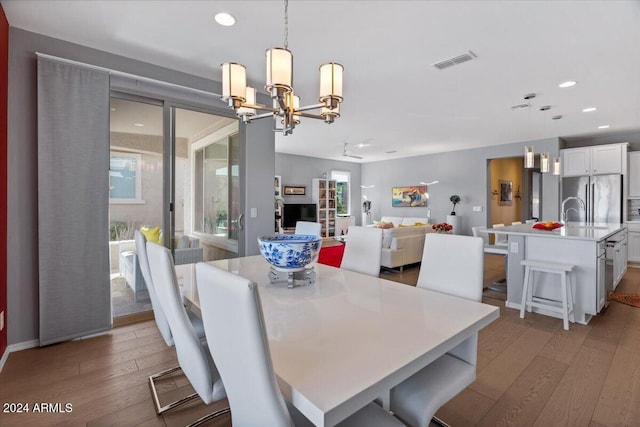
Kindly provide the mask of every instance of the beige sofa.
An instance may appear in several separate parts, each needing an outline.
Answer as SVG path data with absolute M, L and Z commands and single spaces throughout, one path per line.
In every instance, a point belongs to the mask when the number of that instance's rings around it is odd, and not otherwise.
M 422 258 L 424 244 L 425 234 L 433 231 L 426 218 L 404 217 L 394 217 L 386 216 L 381 218 L 381 222 L 390 222 L 394 224 L 394 228 L 383 229 L 383 235 L 381 259 L 381 266 L 388 268 L 399 268 L 402 273 L 403 266 L 420 262 Z M 423 226 L 414 226 L 415 223 L 427 224 Z

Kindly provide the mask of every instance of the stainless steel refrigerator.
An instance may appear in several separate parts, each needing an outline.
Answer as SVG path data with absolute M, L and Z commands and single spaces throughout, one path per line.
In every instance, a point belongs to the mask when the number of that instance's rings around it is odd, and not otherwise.
M 562 183 L 562 201 L 571 196 L 578 197 L 584 201 L 585 205 L 585 209 L 581 208 L 579 202 L 575 200 L 568 201 L 565 205 L 565 212 L 567 212 L 567 221 L 573 221 L 603 223 L 621 223 L 623 218 L 622 213 L 622 189 L 623 182 L 622 175 L 618 174 L 613 174 L 609 175 L 600 175 L 576 177 L 563 178 Z

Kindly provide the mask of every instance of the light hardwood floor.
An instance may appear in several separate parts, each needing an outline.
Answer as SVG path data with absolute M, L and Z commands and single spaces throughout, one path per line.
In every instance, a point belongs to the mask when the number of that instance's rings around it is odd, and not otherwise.
M 515 310 L 505 309 L 501 300 L 486 297 L 484 302 L 501 307 L 501 317 L 480 333 L 477 381 L 441 409 L 438 415 L 452 426 L 640 426 L 640 309 L 612 302 L 606 312 L 586 326 L 572 324 L 569 331 L 562 330 L 561 320 L 530 313 L 523 321 Z M 18 352 L 11 354 L 0 376 L 0 403 L 33 403 L 72 403 L 72 412 L 60 413 L 0 414 L 0 426 L 100 426 L 104 425 L 183 426 L 205 414 L 223 406 L 225 401 L 208 407 L 199 402 L 172 411 L 160 417 L 155 415 L 147 380 L 148 376 L 176 364 L 175 351 L 166 347 L 152 320 L 118 328 L 103 336 Z M 188 393 L 191 389 L 184 377 L 176 376 L 161 384 L 163 402 Z M 485 267 L 485 284 L 504 275 L 502 258 L 488 256 Z M 640 269 L 629 269 L 617 291 L 640 292 Z M 382 277 L 415 286 L 419 268 L 411 267 L 402 274 L 383 272 Z M 230 416 L 223 416 L 208 426 L 231 426 Z

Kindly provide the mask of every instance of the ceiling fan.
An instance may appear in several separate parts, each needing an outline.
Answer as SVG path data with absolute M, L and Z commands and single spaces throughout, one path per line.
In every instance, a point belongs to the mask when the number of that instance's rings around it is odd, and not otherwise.
M 350 152 L 347 147 L 349 143 L 345 142 L 343 151 L 342 156 L 349 157 L 357 159 L 363 159 L 363 157 L 355 155 L 350 154 Z

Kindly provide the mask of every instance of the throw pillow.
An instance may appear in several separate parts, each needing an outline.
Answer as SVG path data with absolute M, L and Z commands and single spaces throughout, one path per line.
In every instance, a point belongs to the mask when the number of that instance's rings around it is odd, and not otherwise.
M 393 223 L 391 222 L 384 222 L 380 221 L 376 226 L 378 228 L 384 229 L 388 229 L 393 228 Z
M 155 243 L 161 244 L 160 237 L 160 227 L 152 227 L 154 228 L 146 227 L 142 227 L 141 226 L 140 231 L 146 237 L 147 241 Z
M 425 226 L 429 224 L 418 222 L 417 222 L 413 225 L 418 226 Z

